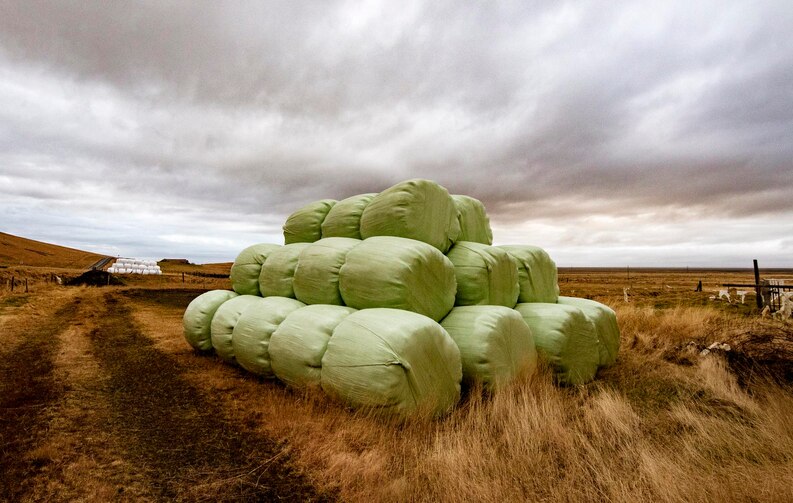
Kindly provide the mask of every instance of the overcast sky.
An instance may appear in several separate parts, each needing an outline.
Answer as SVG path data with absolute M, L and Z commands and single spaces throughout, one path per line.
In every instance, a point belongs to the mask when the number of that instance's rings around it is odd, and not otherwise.
M 281 226 L 287 215 L 309 201 L 379 191 L 403 179 L 422 177 L 482 200 L 488 209 L 497 244 L 526 243 L 545 247 L 560 266 L 749 266 L 756 257 L 762 266 L 793 267 L 793 1 L 693 1 L 339 2 L 49 2 L 0 0 L 0 231 L 107 254 L 146 258 L 185 257 L 197 262 L 231 261 L 243 247 L 258 242 L 282 243 Z

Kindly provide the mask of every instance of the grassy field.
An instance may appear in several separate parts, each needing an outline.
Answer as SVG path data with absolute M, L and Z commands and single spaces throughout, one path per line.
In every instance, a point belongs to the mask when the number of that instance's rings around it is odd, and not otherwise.
M 0 232 L 0 266 L 25 266 L 57 268 L 86 268 L 106 256 L 33 240 Z
M 0 292 L 0 331 L 2 335 L 0 377 L 0 494 L 8 500 L 89 501 L 126 500 L 241 501 L 304 500 L 451 501 L 793 501 L 793 389 L 769 362 L 751 360 L 746 340 L 793 342 L 793 323 L 761 318 L 750 296 L 743 305 L 708 300 L 721 283 L 751 281 L 750 271 L 638 271 L 560 270 L 561 293 L 602 300 L 616 309 L 623 336 L 619 361 L 587 386 L 564 388 L 553 385 L 547 368 L 493 396 L 467 389 L 460 407 L 440 421 L 396 424 L 345 409 L 318 393 L 296 393 L 276 382 L 259 380 L 210 356 L 196 355 L 181 337 L 181 314 L 191 299 L 206 289 L 229 287 L 226 278 L 196 277 L 182 284 L 180 274 L 135 278 L 123 287 L 64 287 L 44 282 L 28 294 Z M 699 356 L 701 349 L 715 341 L 733 343 L 736 354 Z M 793 280 L 790 270 L 765 275 Z M 763 373 L 768 367 L 777 372 L 776 381 Z M 698 280 L 703 280 L 704 293 L 693 292 Z

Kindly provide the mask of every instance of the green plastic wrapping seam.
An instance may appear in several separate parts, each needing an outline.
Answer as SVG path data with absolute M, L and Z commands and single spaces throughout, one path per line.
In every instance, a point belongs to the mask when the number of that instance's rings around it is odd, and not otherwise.
M 241 295 L 232 298 L 221 304 L 213 316 L 211 324 L 211 343 L 217 354 L 222 360 L 228 363 L 236 363 L 232 342 L 232 337 L 233 331 L 243 311 L 250 306 L 261 300 L 261 297 L 250 295 Z
M 415 179 L 402 182 L 391 187 L 375 196 L 363 212 L 360 223 L 360 233 L 364 239 L 375 236 L 393 236 L 414 239 L 431 245 L 445 253 L 458 238 L 460 233 L 460 228 L 457 211 L 454 201 L 445 188 L 429 180 Z
M 259 297 L 257 301 L 246 307 L 240 316 L 232 332 L 232 345 L 234 357 L 239 365 L 246 370 L 261 377 L 271 378 L 275 377 L 271 367 L 271 359 L 269 349 L 270 340 L 272 335 L 287 316 L 298 309 L 306 305 L 295 299 L 280 297 L 271 297 L 263 298 Z
M 537 354 L 531 330 L 518 312 L 513 309 L 501 306 L 464 306 L 454 308 L 441 322 L 441 326 L 447 331 L 459 348 L 462 360 L 463 382 L 470 384 L 481 383 L 487 389 L 495 390 L 502 387 L 521 375 L 528 376 L 533 375 L 537 368 Z
M 230 277 L 233 290 L 237 293 L 243 295 L 260 295 L 259 282 L 259 278 L 262 266 L 269 254 L 282 247 L 276 244 L 262 243 L 250 246 L 241 251 L 235 260 L 231 268 Z
M 296 269 L 294 273 L 293 286 L 294 294 L 297 299 L 307 304 L 320 304 L 343 305 L 343 300 L 339 288 L 339 271 L 344 264 L 349 251 L 359 244 L 360 240 L 350 238 L 332 237 L 322 239 L 305 247 L 300 253 Z
M 362 194 L 353 196 L 340 201 L 333 206 L 327 215 L 321 226 L 322 234 L 322 238 L 331 237 L 344 237 L 358 239 L 362 239 L 360 231 L 360 223 L 363 212 L 376 194 Z
M 357 311 L 351 307 L 318 304 L 308 306 L 295 310 L 286 317 L 272 335 L 269 344 L 269 351 L 272 369 L 276 376 L 288 386 L 298 389 L 320 386 L 322 360 L 333 332 L 343 319 Z
M 271 252 L 261 269 L 259 280 L 259 286 L 261 295 L 265 297 L 274 296 L 293 298 L 295 297 L 293 285 L 294 274 L 298 264 L 300 253 L 310 245 L 309 243 L 292 243 L 284 246 L 275 251 Z
M 458 241 L 446 255 L 454 266 L 457 285 L 455 305 L 459 306 L 478 305 L 499 305 L 512 308 L 517 304 L 520 289 L 518 267 L 516 260 L 509 255 L 506 251 L 500 248 L 473 242 Z
M 223 290 L 213 290 L 204 293 L 192 300 L 185 310 L 183 317 L 183 332 L 186 340 L 194 349 L 201 351 L 208 351 L 213 349 L 211 338 L 211 326 L 212 320 L 218 308 L 225 302 L 239 295 L 233 291 Z
M 557 267 L 546 251 L 539 247 L 528 245 L 503 245 L 498 247 L 505 250 L 517 261 L 518 267 L 520 291 L 518 302 L 529 302 L 556 303 L 559 293 Z
M 620 332 L 616 314 L 611 308 L 599 302 L 593 300 L 573 297 L 560 296 L 558 300 L 559 304 L 567 305 L 579 308 L 584 314 L 595 326 L 599 343 L 600 366 L 606 367 L 615 363 L 619 351 L 620 343 Z
M 335 329 L 322 359 L 321 386 L 331 396 L 339 399 L 354 407 L 362 407 L 391 416 L 405 417 L 415 414 L 437 417 L 449 411 L 459 401 L 462 372 L 459 348 L 439 324 L 424 316 L 412 312 L 392 309 L 368 309 L 356 312 L 346 317 Z
M 538 352 L 546 357 L 553 369 L 557 381 L 563 384 L 582 384 L 593 380 L 600 362 L 599 344 L 593 324 L 580 309 L 567 305 L 544 303 L 520 303 L 515 308 L 531 329 Z
M 285 244 L 300 243 L 310 243 L 319 240 L 322 236 L 322 230 L 321 226 L 329 212 L 336 203 L 336 201 L 331 199 L 326 199 L 313 202 L 297 210 L 288 217 L 283 227 L 283 231 Z
M 411 311 L 425 315 L 436 321 L 442 319 L 454 305 L 456 286 L 454 267 L 447 257 L 442 254 L 435 248 L 423 242 L 399 237 L 379 236 L 366 239 L 349 251 L 339 274 L 340 291 L 345 305 L 359 309 L 384 307 Z
M 456 241 L 467 241 L 480 243 L 492 246 L 493 236 L 488 215 L 482 202 L 472 197 L 465 195 L 452 195 L 458 214 L 458 219 L 460 226 L 460 233 Z

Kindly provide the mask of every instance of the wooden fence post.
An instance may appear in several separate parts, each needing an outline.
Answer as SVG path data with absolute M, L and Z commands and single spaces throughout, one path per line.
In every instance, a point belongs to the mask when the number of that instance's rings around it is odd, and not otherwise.
M 25 293 L 28 293 L 29 289 L 28 291 L 28 280 L 29 279 L 25 278 Z
M 762 291 L 760 281 L 760 276 L 758 264 L 758 260 L 754 258 L 753 262 L 755 282 L 756 288 L 755 286 L 756 294 L 756 301 L 758 309 L 763 309 L 763 304 Z

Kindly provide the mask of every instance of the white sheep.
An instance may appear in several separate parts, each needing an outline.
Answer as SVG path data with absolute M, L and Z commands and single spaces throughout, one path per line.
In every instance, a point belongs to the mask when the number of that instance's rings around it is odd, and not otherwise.
M 719 290 L 718 295 L 719 300 L 726 297 L 727 302 L 731 304 L 731 300 L 729 290 Z
M 784 320 L 793 317 L 793 292 L 784 292 L 786 293 L 781 293 L 779 297 L 781 306 L 780 309 L 773 314 L 773 318 L 780 318 Z

